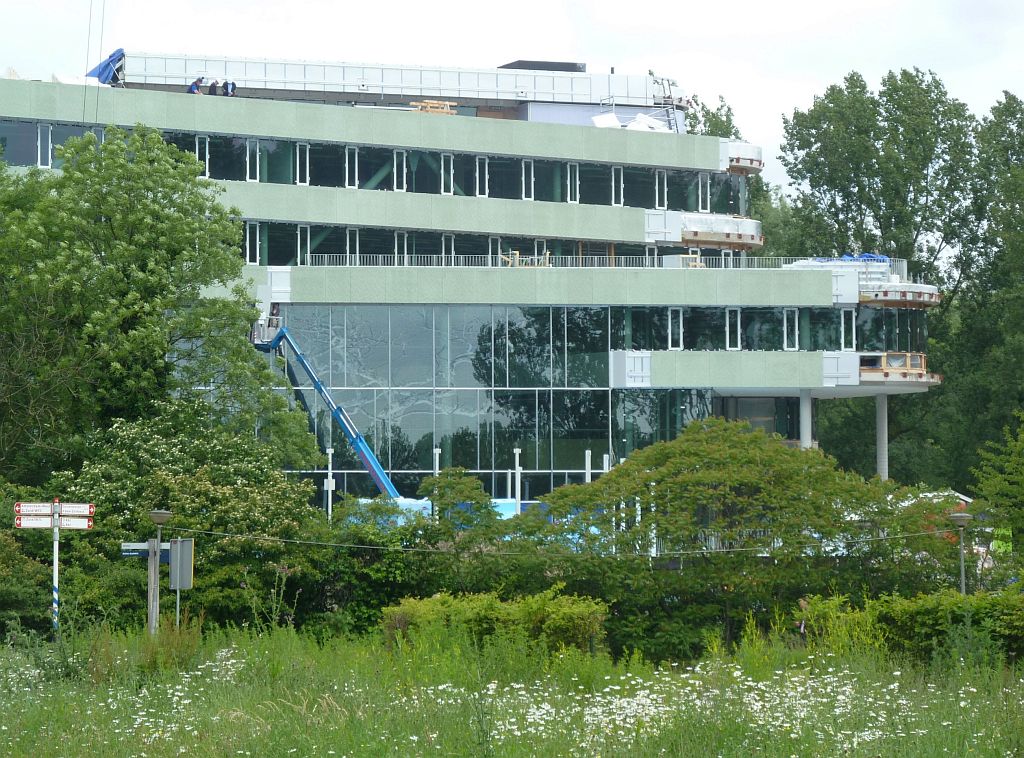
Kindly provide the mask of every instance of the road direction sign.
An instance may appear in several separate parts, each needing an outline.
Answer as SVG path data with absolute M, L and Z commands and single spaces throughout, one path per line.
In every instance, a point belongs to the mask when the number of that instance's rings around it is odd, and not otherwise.
M 26 502 L 16 502 L 14 508 L 15 514 L 22 515 L 51 515 L 53 511 L 53 504 L 49 502 L 44 503 Z
M 132 542 L 121 542 L 121 557 L 127 557 L 148 558 L 149 552 L 148 543 L 144 542 L 130 543 Z M 160 564 L 169 564 L 170 560 L 170 542 L 162 542 L 160 553 Z
M 59 528 L 85 530 L 92 529 L 95 521 L 91 518 L 71 516 L 62 516 L 59 517 Z
M 52 516 L 24 515 L 17 515 L 15 519 L 15 527 L 20 529 L 37 528 L 48 528 L 52 527 Z
M 60 502 L 60 514 L 63 516 L 91 516 L 95 515 L 95 505 L 92 503 L 70 503 Z

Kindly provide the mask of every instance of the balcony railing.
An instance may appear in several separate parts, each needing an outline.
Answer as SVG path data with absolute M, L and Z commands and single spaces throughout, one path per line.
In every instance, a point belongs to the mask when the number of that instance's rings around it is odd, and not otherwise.
M 747 270 L 854 268 L 881 276 L 895 276 L 905 281 L 907 274 L 907 261 L 900 259 L 890 259 L 886 261 L 852 262 L 838 259 L 742 256 L 726 252 L 720 255 L 675 254 L 641 255 L 579 255 L 525 254 L 515 251 L 507 251 L 500 254 L 396 254 L 391 252 L 379 253 L 314 253 L 308 256 L 308 265 L 316 267 L 458 267 L 555 268 L 678 269 L 724 269 Z

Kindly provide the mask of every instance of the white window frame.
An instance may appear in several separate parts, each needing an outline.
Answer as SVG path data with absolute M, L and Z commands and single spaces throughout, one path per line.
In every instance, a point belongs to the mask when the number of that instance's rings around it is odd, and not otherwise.
M 359 150 L 358 146 L 349 145 L 345 147 L 345 187 L 355 189 L 359 187 Z
M 197 160 L 202 164 L 204 168 L 202 176 L 209 179 L 209 136 L 197 134 L 195 138 L 195 155 Z
M 259 265 L 260 261 L 259 251 L 260 229 L 260 224 L 256 221 L 245 221 L 246 230 L 245 243 L 245 248 L 246 264 L 251 265 Z
M 527 159 L 523 158 L 521 162 L 521 200 L 535 200 L 535 182 L 534 163 L 533 159 Z
M 354 255 L 357 264 L 358 264 L 360 244 L 360 229 L 357 227 L 346 227 L 346 256 L 348 265 L 352 265 L 351 260 Z
M 501 236 L 488 236 L 488 265 L 500 265 L 501 257 Z
M 544 256 L 547 252 L 546 239 L 538 239 L 534 239 L 534 258 L 539 261 L 542 260 Z
M 741 350 L 742 346 L 741 333 L 741 309 L 738 307 L 728 307 L 726 310 L 726 322 L 725 326 L 726 334 L 726 350 L 735 351 Z
M 451 153 L 442 153 L 440 157 L 440 193 L 443 195 L 454 195 L 454 155 Z
M 682 307 L 669 307 L 668 312 L 669 321 L 668 328 L 668 350 L 684 350 L 684 316 Z M 677 335 L 677 339 L 673 338 Z
M 478 197 L 489 197 L 489 156 L 479 155 L 475 157 L 475 195 Z
M 571 161 L 566 163 L 566 202 L 577 205 L 580 201 L 580 190 L 579 163 Z
M 784 340 L 783 349 L 787 351 L 795 351 L 799 349 L 799 308 L 783 308 L 784 325 L 783 334 Z M 792 331 L 793 339 L 792 344 L 790 341 L 790 331 Z
M 841 331 L 840 337 L 841 351 L 856 351 L 856 308 L 843 308 L 841 311 L 841 321 L 840 325 Z M 847 344 L 847 330 L 848 326 L 851 340 L 851 344 Z
M 611 205 L 617 207 L 622 207 L 624 204 L 624 170 L 623 166 L 612 166 L 611 171 Z
M 309 265 L 308 257 L 310 250 L 310 225 L 298 224 L 296 232 L 296 240 L 297 244 L 296 253 L 296 265 L 301 266 Z
M 401 230 L 394 230 L 394 265 L 408 265 L 408 232 Z
M 397 192 L 405 192 L 407 189 L 407 150 L 395 148 L 393 154 L 392 189 Z
M 260 159 L 259 140 L 253 139 L 246 139 L 246 181 L 251 182 L 259 182 L 260 170 Z M 255 160 L 252 159 L 255 154 Z
M 52 143 L 52 125 L 40 123 L 37 127 L 37 166 L 41 168 L 52 168 L 52 163 L 53 152 Z M 44 153 L 44 141 L 46 149 Z
M 309 166 L 309 143 L 301 142 L 297 142 L 295 148 L 295 157 L 296 161 L 295 172 L 295 181 L 297 185 L 306 186 L 310 185 Z
M 710 173 L 704 172 L 698 173 L 698 212 L 705 213 L 710 213 Z
M 442 266 L 446 261 L 450 261 L 453 266 L 455 265 L 455 235 L 452 233 L 443 233 L 441 240 L 441 252 Z
M 655 169 L 655 209 L 660 210 L 667 210 L 667 169 Z

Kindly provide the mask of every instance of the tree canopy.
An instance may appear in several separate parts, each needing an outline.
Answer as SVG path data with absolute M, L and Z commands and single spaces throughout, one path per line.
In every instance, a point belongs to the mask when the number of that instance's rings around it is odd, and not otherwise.
M 279 382 L 246 342 L 254 310 L 237 284 L 242 268 L 238 216 L 217 203 L 218 189 L 211 181 L 200 179 L 198 161 L 165 143 L 158 131 L 138 126 L 129 133 L 110 127 L 101 145 L 91 133 L 60 148 L 61 170 L 12 174 L 0 163 L 0 267 L 4 296 L 0 301 L 0 318 L 6 338 L 0 352 L 0 473 L 19 481 L 42 483 L 50 471 L 80 462 L 90 433 L 106 428 L 115 418 L 135 419 L 144 416 L 151 403 L 175 395 L 201 393 L 216 407 L 224 422 L 252 430 L 259 421 L 263 435 L 281 440 L 283 458 L 309 459 L 312 449 L 302 436 L 306 420 L 288 414 L 283 400 L 268 390 Z

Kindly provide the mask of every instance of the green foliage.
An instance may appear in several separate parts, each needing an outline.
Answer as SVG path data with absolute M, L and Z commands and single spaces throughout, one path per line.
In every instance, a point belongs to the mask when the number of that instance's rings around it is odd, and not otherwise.
M 0 530 L 0 639 L 4 639 L 10 630 L 23 628 L 40 632 L 44 631 L 50 626 L 51 580 L 50 573 L 47 567 L 25 555 L 11 533 Z
M 736 139 L 743 139 L 735 122 L 734 111 L 719 94 L 717 107 L 712 108 L 694 94 L 690 99 L 690 107 L 686 110 L 685 121 L 688 133 Z
M 1014 553 L 1020 553 L 1024 539 L 1024 426 L 1019 425 L 1024 419 L 1024 412 L 1018 411 L 1016 417 L 1017 427 L 1014 432 L 1008 427 L 1004 429 L 1004 439 L 1001 445 L 991 444 L 979 451 L 981 462 L 975 473 L 977 477 L 977 490 L 980 500 L 977 507 L 985 510 L 996 519 L 996 524 L 1010 526 Z
M 290 461 L 312 460 L 313 447 L 296 429 L 305 429 L 305 420 L 287 412 L 284 400 L 269 390 L 277 381 L 246 340 L 254 310 L 237 283 L 243 265 L 239 255 L 240 229 L 236 216 L 217 203 L 218 186 L 199 177 L 197 161 L 165 143 L 158 131 L 137 125 L 129 135 L 110 127 L 101 146 L 91 134 L 67 142 L 60 150 L 63 170 L 12 175 L 0 164 L 0 267 L 5 285 L 0 311 L 6 338 L 0 358 L 0 472 L 13 480 L 41 484 L 53 469 L 76 466 L 85 455 L 88 436 L 119 418 L 133 420 L 145 416 L 153 402 L 201 388 L 223 423 L 232 424 L 236 431 L 258 429 L 265 438 L 280 440 L 280 459 Z
M 1003 655 L 1017 661 L 1024 652 L 1024 594 L 1014 588 L 1004 591 L 963 596 L 953 590 L 908 598 L 891 595 L 868 601 L 867 609 L 883 632 L 887 646 L 893 652 L 920 662 L 927 662 L 937 657 L 956 660 L 963 659 L 976 664 L 990 664 Z
M 466 629 L 481 645 L 488 637 L 517 630 L 536 640 L 543 640 L 550 648 L 573 647 L 590 652 L 601 644 L 604 634 L 603 622 L 607 614 L 607 607 L 601 602 L 593 599 L 558 594 L 560 588 L 556 587 L 544 593 L 503 602 L 491 593 L 455 597 L 446 593 L 423 599 L 403 598 L 398 605 L 384 608 L 382 625 L 386 638 L 394 642 L 400 637 L 416 630 L 431 627 Z
M 798 186 L 797 216 L 807 221 L 806 228 L 822 235 L 815 242 L 819 251 L 870 250 L 909 260 L 914 272 L 925 272 L 934 280 L 944 274 L 939 257 L 952 258 L 951 280 L 955 283 L 969 267 L 969 253 L 979 226 L 969 187 L 975 164 L 974 120 L 964 103 L 949 97 L 941 81 L 933 74 L 914 69 L 887 73 L 877 93 L 871 91 L 859 73 L 850 73 L 841 85 L 830 85 L 806 112 L 798 110 L 783 120 L 786 136 L 781 160 Z
M 447 526 L 447 531 L 451 534 L 468 530 L 493 527 L 497 520 L 498 515 L 491 502 L 490 496 L 484 491 L 481 481 L 478 477 L 468 474 L 465 469 L 456 467 L 444 469 L 435 476 L 425 477 L 418 488 L 417 494 L 430 499 L 433 507 L 433 512 L 438 521 Z

